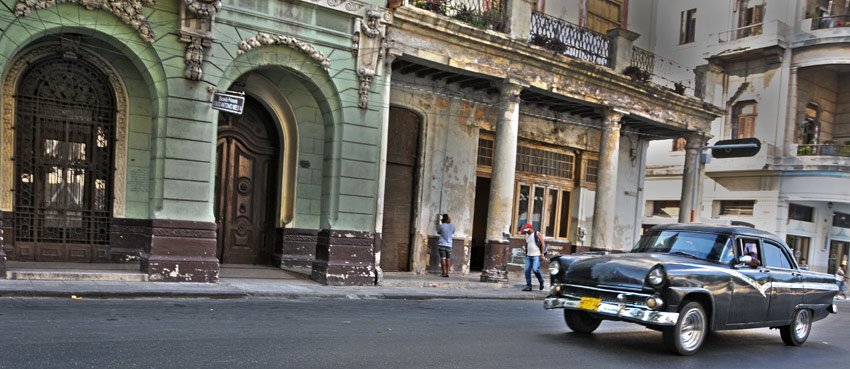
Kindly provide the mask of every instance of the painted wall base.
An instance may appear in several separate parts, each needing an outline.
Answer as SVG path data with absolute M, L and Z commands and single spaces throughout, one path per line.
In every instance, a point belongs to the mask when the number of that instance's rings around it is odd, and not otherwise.
M 6 264 L 7 258 L 4 249 L 4 238 L 5 234 L 4 233 L 2 223 L 3 225 L 2 219 L 0 219 L 0 279 L 6 279 L 7 262 Z
M 219 263 L 215 255 L 216 251 L 216 224 L 207 222 L 180 221 L 170 220 L 150 220 L 150 239 L 141 255 L 141 270 L 148 273 L 150 281 L 171 282 L 197 282 L 216 283 L 219 278 Z
M 311 268 L 315 259 L 317 241 L 319 230 L 307 229 L 283 228 L 278 231 L 282 233 L 281 260 L 280 267 L 297 268 Z
M 327 285 L 376 285 L 374 256 L 375 242 L 374 233 L 353 231 L 321 230 L 317 234 L 316 259 L 312 266 L 311 280 Z

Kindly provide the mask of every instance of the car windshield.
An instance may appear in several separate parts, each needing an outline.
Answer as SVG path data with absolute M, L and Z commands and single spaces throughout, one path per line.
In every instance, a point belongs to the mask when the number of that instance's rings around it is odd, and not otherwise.
M 734 256 L 734 251 L 731 245 L 731 237 L 719 234 L 679 231 L 663 231 L 661 232 L 650 232 L 644 235 L 634 247 L 632 252 L 647 252 L 681 254 L 685 254 L 697 258 L 718 262 L 729 262 Z

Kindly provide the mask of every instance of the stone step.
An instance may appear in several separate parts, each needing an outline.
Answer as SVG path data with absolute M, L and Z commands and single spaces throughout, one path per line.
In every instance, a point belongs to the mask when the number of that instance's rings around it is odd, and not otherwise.
M 12 280 L 55 280 L 78 281 L 119 281 L 142 282 L 148 281 L 148 276 L 146 273 L 130 271 L 106 271 L 84 270 L 67 270 L 34 269 L 30 270 L 15 270 L 6 272 L 6 278 Z

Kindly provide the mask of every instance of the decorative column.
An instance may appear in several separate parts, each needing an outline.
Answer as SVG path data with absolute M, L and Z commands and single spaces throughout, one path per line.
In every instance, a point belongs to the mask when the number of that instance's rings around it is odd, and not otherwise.
M 697 155 L 699 154 L 699 148 L 705 145 L 705 136 L 695 132 L 686 133 L 684 137 L 686 139 L 684 167 L 683 171 L 680 206 L 678 223 L 686 223 L 690 222 L 691 211 L 694 210 L 694 222 L 697 222 L 699 218 L 700 201 L 693 202 L 694 195 L 698 196 L 699 192 L 695 194 L 693 190 L 695 184 L 698 185 L 702 178 L 702 173 L 697 173 L 696 184 L 695 181 L 695 171 L 700 170 L 696 164 Z M 695 209 L 692 209 L 692 203 L 696 204 Z M 705 167 L 700 164 L 699 167 Z
M 603 125 L 599 159 L 597 188 L 595 196 L 593 222 L 591 236 L 591 248 L 598 249 L 613 250 L 613 241 L 614 223 L 616 208 L 616 196 L 617 174 L 619 155 L 619 145 L 621 125 L 620 121 L 624 114 L 611 108 L 601 110 L 603 118 Z
M 496 126 L 494 154 L 487 221 L 484 268 L 480 278 L 481 282 L 508 282 L 507 270 L 508 252 L 510 240 L 510 229 L 514 191 L 519 118 L 520 93 L 525 86 L 524 82 L 509 77 L 499 86 L 500 92 L 500 100 L 498 121 Z
M 380 284 L 383 279 L 383 272 L 381 267 L 382 233 L 384 214 L 384 199 L 386 191 L 386 174 L 387 152 L 389 124 L 389 116 L 391 89 L 392 63 L 401 51 L 389 49 L 384 59 L 383 112 L 381 128 L 381 137 L 379 163 L 378 178 L 378 187 L 376 199 L 375 238 L 375 280 L 376 284 Z

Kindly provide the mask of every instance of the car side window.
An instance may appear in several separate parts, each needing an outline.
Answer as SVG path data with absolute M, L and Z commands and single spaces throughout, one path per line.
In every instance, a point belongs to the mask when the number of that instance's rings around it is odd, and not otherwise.
M 793 264 L 791 262 L 786 253 L 782 251 L 782 247 L 774 243 L 769 241 L 765 241 L 765 249 L 767 261 L 766 260 L 767 266 L 774 267 L 778 267 L 786 269 L 791 269 Z M 780 266 L 774 266 L 775 262 L 769 259 L 777 259 Z M 775 250 L 775 257 L 772 252 L 768 250 Z
M 750 255 L 753 259 L 760 260 L 759 252 L 758 247 L 760 242 L 756 239 L 741 238 L 739 241 L 739 256 Z
M 790 264 L 779 246 L 772 243 L 765 242 L 763 249 L 764 253 L 764 258 L 763 263 L 766 267 L 773 268 L 781 268 L 788 269 L 790 268 Z

